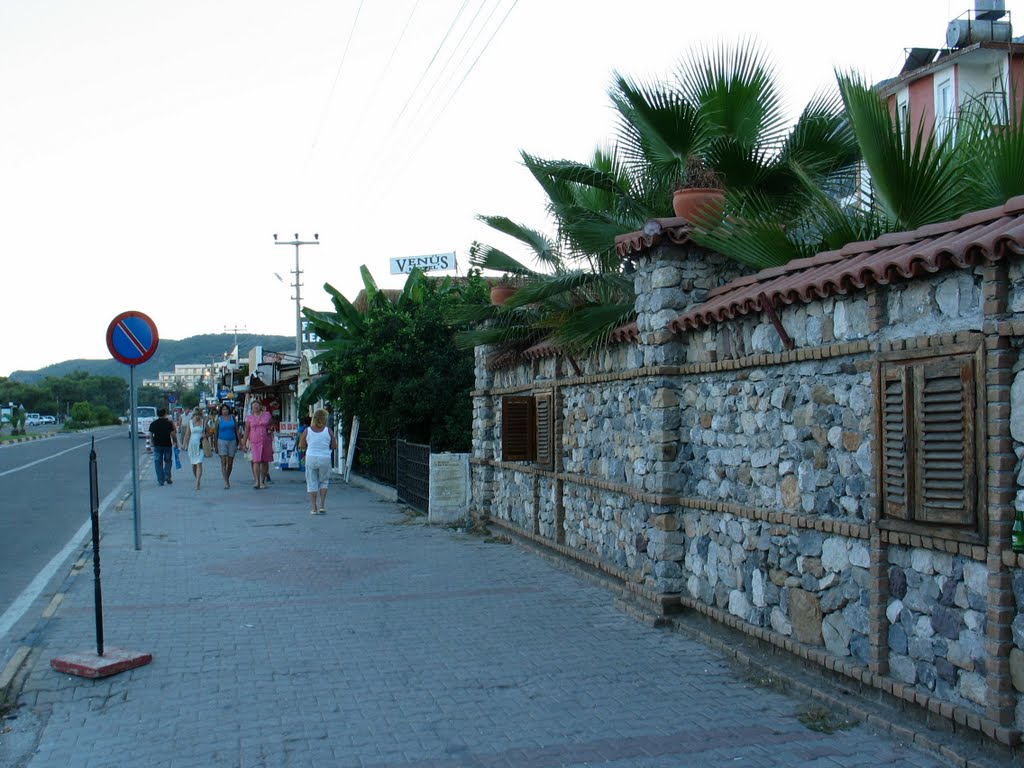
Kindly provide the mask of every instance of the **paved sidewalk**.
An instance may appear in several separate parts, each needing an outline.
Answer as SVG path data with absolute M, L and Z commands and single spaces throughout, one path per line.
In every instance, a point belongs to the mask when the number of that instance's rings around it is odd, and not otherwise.
M 604 765 L 616 768 L 695 766 L 941 766 L 946 762 L 861 725 L 829 733 L 809 729 L 797 717 L 810 703 L 752 683 L 752 674 L 682 634 L 652 628 L 615 609 L 613 595 L 555 564 L 514 546 L 444 528 L 428 527 L 397 504 L 337 482 L 331 486 L 327 515 L 311 517 L 300 474 L 276 471 L 270 489 L 252 490 L 247 465 L 236 468 L 237 487 L 224 490 L 213 462 L 208 462 L 207 485 L 197 493 L 185 471 L 176 472 L 174 486 L 157 487 L 149 465 L 141 475 L 143 550 L 134 551 L 131 506 L 105 516 L 101 555 L 106 645 L 153 653 L 153 664 L 98 682 L 59 674 L 48 668 L 51 657 L 94 646 L 92 563 L 66 582 L 63 603 L 32 635 L 36 644 L 14 719 L 0 720 L 0 765 L 26 768 L 326 766 L 537 767 Z

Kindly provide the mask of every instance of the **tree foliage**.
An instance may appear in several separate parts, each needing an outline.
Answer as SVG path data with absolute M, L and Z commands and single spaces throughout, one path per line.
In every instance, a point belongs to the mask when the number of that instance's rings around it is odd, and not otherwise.
M 88 403 L 95 407 L 104 406 L 116 413 L 126 412 L 128 397 L 128 385 L 122 378 L 115 376 L 95 376 L 82 371 L 76 371 L 61 377 L 47 376 L 37 384 L 29 384 L 0 377 L 0 403 L 16 402 L 23 403 L 27 411 L 48 414 L 67 414 L 73 403 Z
M 475 273 L 464 279 L 433 280 L 416 270 L 410 275 L 400 295 L 393 299 L 379 289 L 364 266 L 362 270 L 367 302 L 363 313 L 328 283 L 324 287 L 334 303 L 334 312 L 303 311 L 322 341 L 320 351 L 314 360 L 324 366 L 325 374 L 304 398 L 304 403 L 317 396 L 334 403 L 348 424 L 353 416 L 359 416 L 361 430 L 375 437 L 388 438 L 397 437 L 430 445 L 434 451 L 469 451 L 471 444 L 472 407 L 470 394 L 474 381 L 473 351 L 456 348 L 452 338 L 457 329 L 448 319 L 454 307 L 469 304 L 484 305 L 488 300 L 487 284 Z

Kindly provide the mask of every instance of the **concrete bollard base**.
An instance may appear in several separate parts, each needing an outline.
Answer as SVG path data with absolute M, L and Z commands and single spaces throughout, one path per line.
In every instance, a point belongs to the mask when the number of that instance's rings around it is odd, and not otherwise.
M 152 654 L 135 652 L 116 648 L 106 648 L 103 657 L 93 652 L 82 652 L 67 654 L 51 659 L 51 667 L 58 672 L 94 679 L 107 677 L 148 664 L 153 660 Z

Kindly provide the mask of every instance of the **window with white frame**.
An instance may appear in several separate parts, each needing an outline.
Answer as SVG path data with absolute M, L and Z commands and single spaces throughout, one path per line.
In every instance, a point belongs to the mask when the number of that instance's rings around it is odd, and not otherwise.
M 935 98 L 935 129 L 937 137 L 941 140 L 946 138 L 953 129 L 955 116 L 954 111 L 955 105 L 954 100 L 952 78 L 938 82 L 936 87 Z

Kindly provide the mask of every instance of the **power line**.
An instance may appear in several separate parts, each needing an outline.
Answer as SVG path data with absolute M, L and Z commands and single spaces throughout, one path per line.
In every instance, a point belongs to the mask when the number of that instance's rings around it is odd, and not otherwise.
M 421 0 L 416 0 L 406 20 L 400 35 L 393 48 L 386 62 L 371 91 L 371 97 L 367 107 L 359 112 L 359 119 L 353 132 L 357 137 L 367 116 L 371 112 L 381 85 L 404 38 L 414 15 L 419 5 Z
M 385 141 L 390 138 L 413 98 L 416 92 L 426 76 L 451 33 L 468 4 L 469 0 L 464 0 L 463 3 L 427 65 L 403 106 L 399 113 L 394 120 Z
M 341 72 L 349 51 L 359 17 L 363 6 L 364 0 L 360 0 L 342 55 L 318 124 L 310 150 L 311 154 L 315 150 L 319 141 L 320 135 L 326 122 L 327 117 L 337 84 L 340 78 Z
M 428 103 L 431 95 L 447 71 L 455 55 L 466 38 L 487 2 L 487 0 L 483 0 L 468 23 L 461 36 L 452 48 L 444 64 L 434 79 L 432 84 L 421 100 L 415 112 L 410 119 L 411 123 L 415 125 L 416 119 Z M 494 5 L 491 12 L 481 26 L 466 52 L 470 50 L 498 6 L 501 0 L 498 0 L 498 4 Z M 465 52 L 459 62 L 465 61 Z
M 497 0 L 487 17 L 480 26 L 469 45 L 465 49 L 461 57 L 452 72 L 444 84 L 444 88 L 448 86 L 454 78 L 455 74 L 459 71 L 470 52 L 474 49 L 479 38 L 490 22 L 494 14 L 500 6 L 501 0 Z
M 427 129 L 409 152 L 405 154 L 404 161 L 400 165 L 407 165 L 415 156 L 417 152 L 442 117 L 447 107 L 457 94 L 481 58 L 520 0 L 513 0 L 511 5 L 461 79 L 433 119 Z M 383 193 L 383 188 L 378 192 L 378 196 Z

